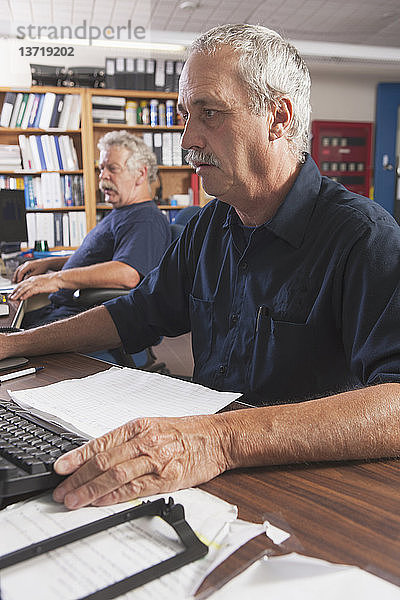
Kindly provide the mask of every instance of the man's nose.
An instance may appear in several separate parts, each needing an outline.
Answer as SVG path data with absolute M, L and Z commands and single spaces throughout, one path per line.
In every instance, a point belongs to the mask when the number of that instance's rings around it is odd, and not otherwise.
M 184 131 L 181 136 L 181 145 L 183 149 L 188 150 L 194 148 L 204 148 L 206 143 L 205 138 L 201 130 L 201 127 L 196 123 L 189 117 L 186 121 Z
M 100 170 L 99 175 L 99 179 L 101 180 L 105 179 L 109 179 L 110 172 L 108 171 L 107 167 L 102 167 Z

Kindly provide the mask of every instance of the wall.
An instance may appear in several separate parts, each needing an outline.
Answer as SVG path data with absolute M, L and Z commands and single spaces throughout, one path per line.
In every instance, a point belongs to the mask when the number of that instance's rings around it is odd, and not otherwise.
M 311 99 L 313 120 L 324 120 L 375 121 L 375 109 L 376 87 L 379 82 L 400 82 L 400 66 L 370 65 L 362 65 L 342 66 L 333 68 L 329 66 L 309 64 L 312 80 L 312 92 Z

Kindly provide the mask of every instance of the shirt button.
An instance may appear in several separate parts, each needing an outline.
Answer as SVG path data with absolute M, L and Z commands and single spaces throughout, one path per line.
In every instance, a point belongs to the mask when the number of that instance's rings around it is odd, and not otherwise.
M 231 317 L 231 320 L 232 324 L 238 323 L 237 322 L 239 318 L 239 315 L 235 314 L 234 313 Z
M 221 374 L 225 374 L 226 372 L 226 366 L 222 365 L 219 368 L 219 373 Z
M 248 263 L 246 262 L 242 262 L 240 266 L 240 267 L 242 271 L 246 271 L 248 267 Z

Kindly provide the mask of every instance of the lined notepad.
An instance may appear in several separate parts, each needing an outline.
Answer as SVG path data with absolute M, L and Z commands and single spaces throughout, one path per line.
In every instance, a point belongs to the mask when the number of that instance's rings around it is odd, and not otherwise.
M 200 385 L 163 375 L 127 368 L 113 367 L 106 371 L 83 378 L 64 381 L 42 387 L 9 392 L 10 396 L 20 405 L 38 411 L 47 418 L 87 435 L 96 437 L 127 422 L 132 419 L 140 417 L 175 417 L 214 413 L 242 395 L 240 393 L 215 391 Z

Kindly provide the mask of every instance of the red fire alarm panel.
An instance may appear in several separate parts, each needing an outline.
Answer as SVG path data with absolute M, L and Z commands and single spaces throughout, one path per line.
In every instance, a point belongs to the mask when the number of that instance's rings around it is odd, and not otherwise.
M 362 122 L 312 121 L 312 155 L 322 174 L 336 180 L 351 191 L 369 197 L 371 182 L 371 157 L 372 135 L 372 123 Z

